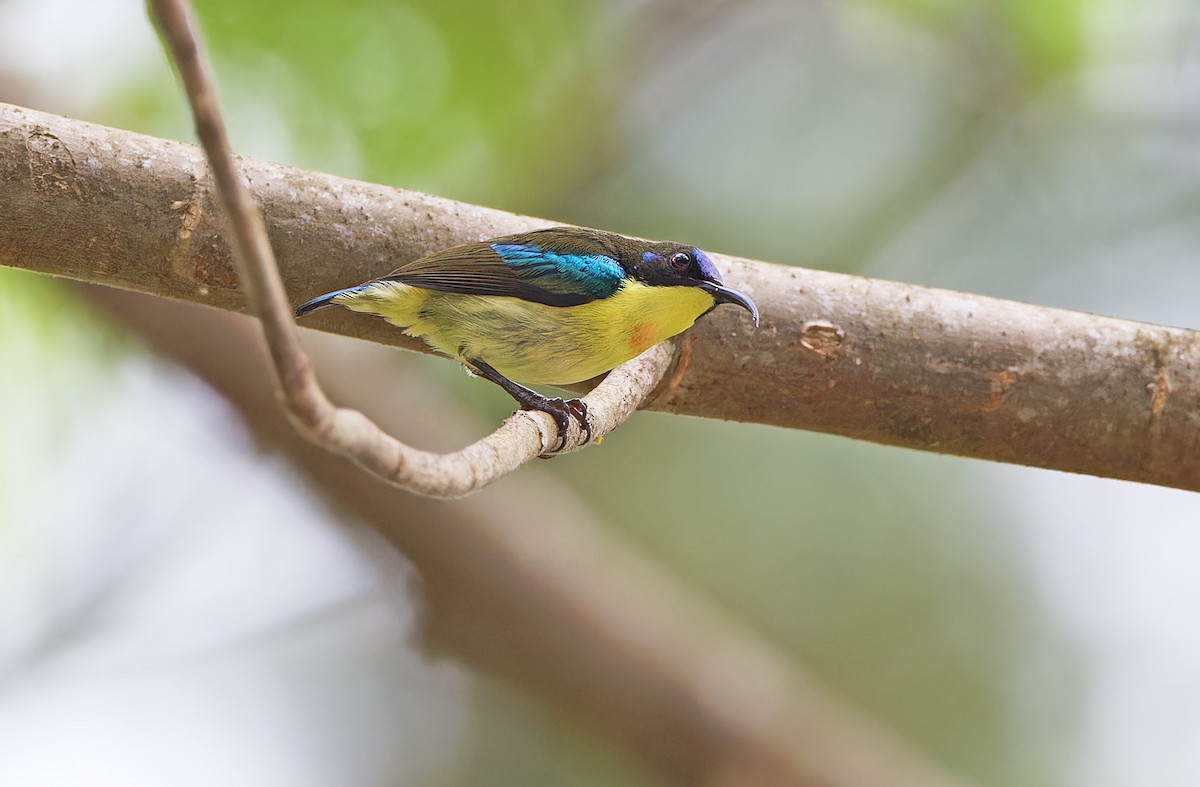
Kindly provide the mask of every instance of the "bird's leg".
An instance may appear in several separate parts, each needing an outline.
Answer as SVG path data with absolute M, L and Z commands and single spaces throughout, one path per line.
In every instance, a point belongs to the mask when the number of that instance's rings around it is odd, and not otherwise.
M 565 448 L 571 417 L 575 418 L 584 432 L 584 445 L 592 439 L 592 429 L 587 417 L 587 405 L 580 399 L 549 398 L 531 389 L 512 381 L 505 377 L 484 361 L 476 358 L 463 358 L 472 369 L 486 379 L 498 385 L 514 398 L 523 410 L 535 410 L 545 412 L 552 416 L 559 430 L 559 443 L 551 453 L 555 453 Z

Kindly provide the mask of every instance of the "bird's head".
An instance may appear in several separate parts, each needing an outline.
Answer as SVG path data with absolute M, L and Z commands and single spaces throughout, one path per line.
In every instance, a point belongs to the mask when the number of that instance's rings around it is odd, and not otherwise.
M 653 286 L 694 286 L 710 294 L 714 300 L 714 307 L 721 303 L 731 303 L 742 307 L 750 313 L 757 328 L 759 321 L 759 314 L 756 305 L 748 296 L 725 286 L 718 270 L 709 257 L 697 248 L 674 243 L 647 243 L 640 253 L 640 257 L 629 262 L 626 266 L 632 278 Z

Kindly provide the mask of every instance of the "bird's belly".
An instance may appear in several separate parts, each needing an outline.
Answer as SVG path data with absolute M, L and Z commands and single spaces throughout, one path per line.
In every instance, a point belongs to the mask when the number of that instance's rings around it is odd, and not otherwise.
M 464 359 L 479 358 L 510 379 L 529 384 L 566 385 L 595 377 L 634 357 L 655 344 L 690 327 L 694 321 L 714 304 L 711 296 L 695 287 L 653 287 L 629 282 L 613 296 L 576 306 L 555 307 L 508 297 L 482 297 L 428 291 L 419 311 L 419 319 L 407 329 L 410 334 L 423 336 L 430 345 L 447 354 Z

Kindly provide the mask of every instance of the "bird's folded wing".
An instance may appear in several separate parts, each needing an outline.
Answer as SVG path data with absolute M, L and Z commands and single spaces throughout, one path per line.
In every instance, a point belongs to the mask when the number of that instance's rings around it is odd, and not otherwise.
M 535 232 L 494 241 L 455 247 L 408 264 L 381 279 L 385 281 L 396 281 L 419 288 L 470 295 L 507 296 L 554 306 L 574 306 L 613 295 L 621 285 L 626 274 L 616 259 L 590 244 L 565 242 L 561 236 L 552 240 Z

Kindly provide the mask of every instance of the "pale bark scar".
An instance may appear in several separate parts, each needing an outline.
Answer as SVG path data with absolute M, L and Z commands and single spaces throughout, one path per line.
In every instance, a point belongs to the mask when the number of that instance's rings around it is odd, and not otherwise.
M 667 404 L 672 402 L 679 386 L 688 369 L 692 355 L 692 350 L 694 339 L 690 332 L 685 334 L 680 343 L 680 347 L 676 362 L 671 374 L 659 391 L 653 393 L 650 398 L 655 399 L 662 397 Z
M 1171 389 L 1170 381 L 1164 372 L 1159 372 L 1146 387 L 1150 397 L 1150 408 L 1152 417 L 1156 418 L 1160 416 L 1165 408 Z
M 177 235 L 178 241 L 185 242 L 189 240 L 199 224 L 202 214 L 202 208 L 198 200 L 179 200 L 171 203 L 172 210 L 181 211 L 180 220 L 180 227 Z
M 992 377 L 990 385 L 990 394 L 980 410 L 985 413 L 994 412 L 999 409 L 1004 400 L 1016 383 L 1016 377 L 1011 370 L 1005 369 Z
M 841 327 L 826 320 L 811 320 L 804 323 L 801 328 L 800 346 L 804 349 L 830 361 L 836 360 L 840 353 L 840 349 L 845 339 L 845 331 Z

